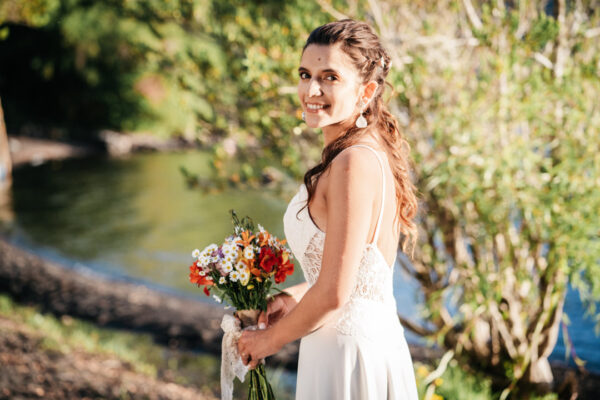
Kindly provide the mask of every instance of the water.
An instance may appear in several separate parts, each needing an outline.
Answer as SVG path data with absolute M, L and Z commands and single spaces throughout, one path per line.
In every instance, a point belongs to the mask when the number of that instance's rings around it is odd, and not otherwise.
M 195 248 L 202 248 L 210 243 L 219 243 L 232 231 L 229 209 L 234 208 L 240 216 L 249 215 L 279 238 L 284 238 L 282 219 L 286 205 L 293 192 L 279 194 L 272 190 L 230 190 L 217 194 L 204 194 L 200 191 L 187 189 L 179 170 L 180 165 L 201 175 L 209 172 L 209 156 L 202 152 L 188 151 L 179 153 L 144 153 L 121 159 L 98 157 L 55 162 L 15 170 L 10 205 L 0 209 L 0 230 L 9 240 L 42 256 L 73 267 L 88 268 L 125 279 L 140 281 L 152 286 L 211 302 L 196 287 L 188 282 L 188 265 L 192 262 L 191 251 Z M 569 332 L 578 356 L 586 360 L 588 369 L 600 372 L 600 340 L 594 333 L 592 319 L 584 317 L 577 292 L 568 291 L 565 308 L 571 320 Z M 407 277 L 397 264 L 394 274 L 394 289 L 400 312 L 406 317 L 417 319 L 418 286 Z M 565 360 L 562 332 L 551 358 Z M 283 287 L 303 281 L 301 272 L 298 266 Z M 405 329 L 408 342 L 421 343 L 420 338 Z

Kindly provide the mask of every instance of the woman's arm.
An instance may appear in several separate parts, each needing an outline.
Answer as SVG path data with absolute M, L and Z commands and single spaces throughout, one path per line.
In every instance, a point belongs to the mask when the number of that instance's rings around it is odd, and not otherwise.
M 302 283 L 292 286 L 283 290 L 291 296 L 282 295 L 285 300 L 287 304 L 296 306 L 295 305 L 300 302 L 300 301 L 306 293 L 308 289 L 308 282 L 302 282 Z M 292 308 L 294 307 L 289 307 Z
M 356 283 L 356 275 L 363 250 L 367 241 L 373 216 L 373 205 L 377 198 L 376 193 L 381 192 L 381 179 L 372 178 L 381 175 L 376 158 L 369 149 L 353 148 L 338 155 L 331 165 L 327 191 L 327 232 L 325 240 L 321 269 L 318 280 L 304 295 L 294 308 L 269 329 L 272 340 L 280 347 L 301 337 L 320 327 L 332 314 L 348 300 Z

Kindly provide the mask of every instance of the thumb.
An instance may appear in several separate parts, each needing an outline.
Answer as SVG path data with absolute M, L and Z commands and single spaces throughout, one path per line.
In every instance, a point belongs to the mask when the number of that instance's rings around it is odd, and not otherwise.
M 259 329 L 264 329 L 268 324 L 268 316 L 266 312 L 262 311 L 260 312 L 258 319 L 258 325 Z

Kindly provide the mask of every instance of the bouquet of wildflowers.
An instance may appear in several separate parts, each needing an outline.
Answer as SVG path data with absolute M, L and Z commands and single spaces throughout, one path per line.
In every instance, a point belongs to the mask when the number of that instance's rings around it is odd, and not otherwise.
M 284 282 L 287 276 L 293 273 L 294 265 L 291 260 L 293 256 L 285 244 L 285 240 L 279 240 L 259 224 L 256 232 L 252 220 L 248 217 L 239 220 L 235 211 L 231 210 L 234 227 L 234 234 L 227 237 L 221 245 L 211 244 L 202 251 L 194 250 L 192 255 L 196 260 L 190 267 L 190 282 L 202 287 L 207 297 L 212 292 L 218 302 L 225 301 L 236 309 L 235 314 L 241 322 L 241 329 L 256 329 L 259 313 L 267 310 L 267 302 L 272 290 L 279 290 L 271 285 Z M 221 373 L 222 398 L 230 399 L 232 395 L 232 382 L 234 375 L 243 381 L 248 369 L 243 365 L 235 347 L 241 333 L 238 319 L 226 314 L 221 325 L 224 331 Z M 267 380 L 264 364 L 260 363 L 256 368 L 250 371 L 249 399 L 275 399 L 271 387 Z

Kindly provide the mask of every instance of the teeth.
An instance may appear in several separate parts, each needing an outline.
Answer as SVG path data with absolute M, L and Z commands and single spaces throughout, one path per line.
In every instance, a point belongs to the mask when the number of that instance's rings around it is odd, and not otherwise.
M 307 108 L 312 109 L 312 110 L 323 109 L 324 107 L 324 105 L 312 104 L 307 104 Z

